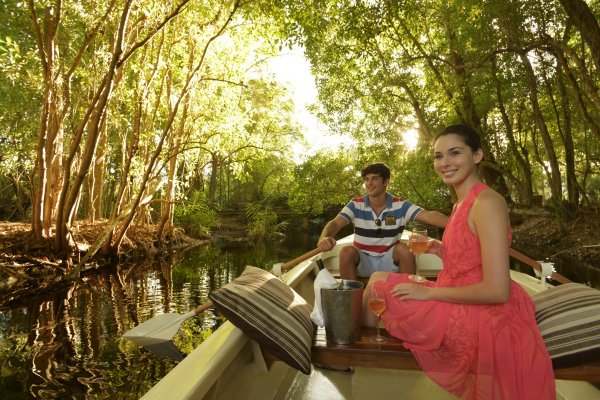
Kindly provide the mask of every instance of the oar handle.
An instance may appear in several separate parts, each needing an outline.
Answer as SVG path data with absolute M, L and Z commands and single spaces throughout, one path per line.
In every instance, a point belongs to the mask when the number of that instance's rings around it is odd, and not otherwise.
M 321 251 L 319 248 L 315 248 L 309 252 L 290 261 L 282 265 L 281 266 L 281 270 L 284 271 L 290 268 L 295 266 L 301 262 L 306 260 L 321 253 Z
M 197 307 L 194 311 L 196 314 L 197 315 L 201 314 L 203 312 L 208 309 L 213 307 L 213 305 L 212 301 L 208 300 L 207 302 Z

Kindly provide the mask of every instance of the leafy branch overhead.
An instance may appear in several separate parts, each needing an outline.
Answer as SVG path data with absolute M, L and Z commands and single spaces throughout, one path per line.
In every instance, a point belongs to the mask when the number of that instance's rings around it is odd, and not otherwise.
M 78 250 L 74 228 L 78 219 L 103 220 L 111 227 L 97 251 L 105 255 L 117 255 L 129 229 L 137 224 L 155 224 L 157 243 L 171 239 L 176 223 L 206 236 L 222 210 L 243 212 L 253 205 L 260 209 L 265 232 L 278 226 L 267 210 L 291 210 L 292 214 L 314 217 L 336 208 L 362 191 L 359 170 L 371 161 L 383 161 L 392 167 L 391 192 L 430 208 L 448 211 L 452 198 L 433 173 L 430 141 L 441 127 L 462 121 L 482 133 L 485 156 L 481 174 L 515 207 L 545 206 L 561 222 L 573 217 L 581 209 L 597 206 L 600 199 L 600 124 L 598 7 L 582 0 L 536 1 L 340 1 L 322 0 L 308 4 L 292 0 L 215 1 L 114 1 L 6 0 L 0 10 L 0 59 L 0 218 L 30 220 L 34 236 L 59 256 L 71 260 Z M 301 48 L 310 62 L 319 94 L 310 108 L 327 130 L 342 137 L 338 148 L 325 148 L 319 136 L 311 143 L 305 142 L 294 90 L 279 81 L 270 68 L 270 60 L 291 48 Z M 416 143 L 408 143 L 409 132 L 416 132 Z

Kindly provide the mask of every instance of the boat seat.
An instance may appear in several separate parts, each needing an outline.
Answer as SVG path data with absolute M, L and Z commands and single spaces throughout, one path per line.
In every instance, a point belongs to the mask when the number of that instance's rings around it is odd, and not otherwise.
M 313 364 L 328 365 L 345 365 L 361 367 L 412 370 L 421 370 L 420 366 L 409 350 L 403 347 L 402 341 L 392 337 L 382 328 L 381 332 L 389 339 L 387 343 L 380 344 L 372 342 L 369 338 L 376 335 L 375 328 L 362 327 L 360 339 L 351 345 L 340 345 L 326 340 L 325 328 L 317 328 L 313 340 L 311 352 L 311 360 Z M 579 366 L 568 368 L 554 368 L 555 379 L 576 380 L 595 382 L 600 382 L 600 360 Z
M 396 369 L 420 370 L 420 367 L 408 349 L 404 348 L 401 341 L 388 335 L 385 329 L 381 329 L 382 334 L 389 338 L 387 342 L 381 344 L 372 342 L 369 338 L 376 335 L 376 329 L 364 327 L 361 330 L 361 336 L 355 343 L 348 345 L 340 345 L 327 340 L 324 328 L 317 327 L 313 340 L 311 352 L 311 360 L 313 364 L 330 365 L 347 365 L 365 367 Z

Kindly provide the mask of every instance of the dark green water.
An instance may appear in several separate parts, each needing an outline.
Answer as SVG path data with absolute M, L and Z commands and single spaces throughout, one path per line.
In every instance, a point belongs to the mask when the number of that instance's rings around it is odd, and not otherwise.
M 27 306 L 0 313 L 0 399 L 138 399 L 176 365 L 175 361 L 155 355 L 122 338 L 124 332 L 155 315 L 166 312 L 184 313 L 207 301 L 207 294 L 236 278 L 248 264 L 268 269 L 275 263 L 288 261 L 315 248 L 316 237 L 291 236 L 284 242 L 271 241 L 254 248 L 232 243 L 199 247 L 182 254 L 176 254 L 167 261 L 158 260 L 124 268 L 117 268 L 86 279 L 84 284 L 76 284 L 50 296 L 33 296 L 21 303 Z M 189 353 L 224 321 L 210 309 L 200 316 L 186 321 L 175 338 L 176 346 L 184 353 Z M 600 273 L 597 269 L 583 266 L 575 268 L 575 262 L 556 260 L 558 272 L 574 280 L 600 288 Z M 528 266 L 523 272 L 531 273 Z
M 236 278 L 248 264 L 268 269 L 275 263 L 288 261 L 314 248 L 317 238 L 291 237 L 285 242 L 271 241 L 254 248 L 230 243 L 219 246 L 214 245 L 199 247 L 173 257 L 168 261 L 154 261 L 126 268 L 118 268 L 87 279 L 85 284 L 77 284 L 49 297 L 34 297 L 27 299 L 25 307 L 0 313 L 0 399 L 138 399 L 176 365 L 175 361 L 155 355 L 120 337 L 124 332 L 157 314 L 167 312 L 184 313 L 207 301 L 208 293 Z M 200 316 L 186 321 L 175 338 L 176 346 L 184 353 L 189 353 L 224 321 L 210 310 Z

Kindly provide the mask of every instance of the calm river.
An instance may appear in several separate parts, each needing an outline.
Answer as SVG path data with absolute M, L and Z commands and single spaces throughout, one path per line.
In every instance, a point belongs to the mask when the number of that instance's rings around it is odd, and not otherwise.
M 150 262 L 125 269 L 117 268 L 103 273 L 48 297 L 29 299 L 26 307 L 0 313 L 0 399 L 138 399 L 175 366 L 176 362 L 153 354 L 122 338 L 124 332 L 154 315 L 166 312 L 184 313 L 207 301 L 207 294 L 238 276 L 247 264 L 268 269 L 276 262 L 286 262 L 315 248 L 316 237 L 290 237 L 284 242 L 271 241 L 255 248 L 231 245 L 198 247 L 176 256 L 172 260 Z M 174 340 L 180 351 L 187 354 L 224 321 L 210 310 L 185 322 Z
M 276 262 L 288 261 L 314 248 L 317 237 L 291 236 L 284 242 L 271 241 L 255 248 L 240 245 L 202 246 L 174 256 L 171 260 L 150 262 L 126 268 L 116 268 L 95 276 L 51 296 L 27 299 L 25 307 L 0 313 L 0 399 L 138 399 L 176 365 L 175 361 L 155 355 L 122 338 L 123 333 L 154 315 L 166 312 L 184 313 L 207 301 L 207 294 L 239 276 L 246 264 L 269 269 Z M 173 340 L 184 355 L 190 352 L 224 321 L 210 310 L 198 317 L 187 320 Z M 600 288 L 600 271 L 594 268 L 573 269 L 573 263 L 567 262 L 558 271 L 574 280 Z

